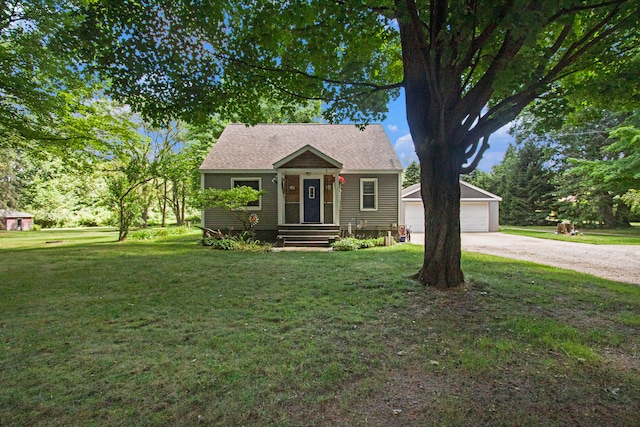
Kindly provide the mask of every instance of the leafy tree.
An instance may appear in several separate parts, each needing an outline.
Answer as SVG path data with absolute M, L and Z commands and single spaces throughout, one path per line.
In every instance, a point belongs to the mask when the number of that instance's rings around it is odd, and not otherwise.
M 615 168 L 603 168 L 623 153 L 615 150 L 616 133 L 611 131 L 621 126 L 639 124 L 637 115 L 625 110 L 614 111 L 598 108 L 590 104 L 577 105 L 573 101 L 565 104 L 565 113 L 560 120 L 547 121 L 547 111 L 539 109 L 525 115 L 517 125 L 515 132 L 519 139 L 526 139 L 541 147 L 546 147 L 555 153 L 551 162 L 556 175 L 558 199 L 557 211 L 560 218 L 583 224 L 601 224 L 608 228 L 628 225 L 628 209 L 618 198 L 627 191 L 624 180 L 617 180 Z M 614 148 L 608 149 L 612 144 Z
M 265 119 L 263 123 L 316 123 L 321 121 L 321 105 L 320 101 L 309 101 L 305 103 L 286 104 L 281 102 L 275 102 L 268 100 L 263 100 L 260 104 L 261 113 Z
M 143 220 L 146 228 L 148 212 L 154 202 L 158 199 L 162 216 L 162 227 L 166 226 L 166 207 L 169 203 L 174 211 L 178 226 L 183 225 L 184 219 L 184 204 L 182 199 L 187 196 L 179 190 L 183 185 L 183 180 L 189 181 L 191 170 L 184 171 L 177 159 L 184 144 L 184 125 L 180 123 L 170 123 L 160 128 L 143 126 L 143 131 L 150 141 L 150 152 L 147 156 L 149 162 L 155 162 L 157 166 L 154 170 L 155 172 L 152 182 L 145 186 L 143 194 L 144 199 Z
M 627 126 L 618 128 L 608 133 L 607 144 L 601 147 L 601 157 L 596 160 L 574 159 L 572 162 L 574 166 L 570 171 L 571 175 L 579 177 L 581 183 L 581 187 L 595 194 L 598 208 L 599 218 L 607 228 L 630 226 L 628 219 L 628 207 L 636 209 L 634 190 L 640 189 L 640 133 L 636 128 Z M 617 204 L 615 214 L 613 210 L 614 204 Z
M 461 179 L 473 185 L 487 190 L 494 193 L 498 193 L 497 187 L 497 183 L 494 177 L 494 173 L 498 165 L 494 165 L 491 172 L 487 172 L 476 169 L 470 173 L 461 176 Z
M 412 161 L 405 169 L 403 175 L 403 188 L 406 188 L 412 185 L 420 182 L 420 166 L 418 162 Z
M 104 159 L 99 165 L 104 175 L 108 191 L 105 196 L 105 202 L 114 212 L 119 233 L 118 241 L 125 240 L 131 227 L 141 220 L 143 212 L 148 203 L 148 185 L 158 174 L 158 167 L 166 150 L 164 146 L 152 143 L 152 138 L 144 134 L 144 127 L 135 121 L 130 111 L 115 103 L 105 102 L 117 126 L 118 133 L 114 132 L 106 143 L 108 149 L 98 154 Z
M 24 158 L 20 153 L 18 149 L 11 147 L 0 147 L 0 209 L 18 209 L 21 190 L 23 185 L 20 172 L 23 168 Z
M 191 178 L 194 169 L 198 168 L 198 161 L 190 156 L 190 152 L 184 149 L 176 153 L 169 153 L 163 161 L 161 175 L 164 180 L 164 188 L 170 190 L 162 197 L 170 204 L 175 216 L 178 225 L 183 225 L 186 218 L 187 199 L 193 190 Z
M 72 160 L 87 147 L 93 149 L 102 147 L 100 131 L 96 126 L 95 116 L 99 114 L 99 109 L 92 101 L 95 94 L 101 90 L 101 85 L 93 73 L 89 73 L 82 67 L 76 50 L 66 43 L 67 35 L 75 29 L 81 20 L 73 0 L 49 0 L 37 1 L 10 0 L 0 3 L 0 146 L 9 146 L 31 152 L 31 156 L 53 154 Z M 109 116 L 103 116 L 100 120 L 107 120 Z
M 604 178 L 609 182 L 614 183 L 622 188 L 640 189 L 640 128 L 625 126 L 612 131 L 612 136 L 617 139 L 605 149 L 611 156 L 611 160 L 605 163 L 605 169 L 608 169 L 608 173 Z M 635 117 L 640 120 L 640 115 Z
M 44 227 L 60 227 L 98 225 L 106 225 L 109 220 L 109 213 L 102 204 L 102 194 L 105 189 L 104 179 L 99 173 L 74 169 L 58 158 L 54 157 L 46 160 L 42 159 L 32 160 L 29 167 L 23 170 L 25 185 L 21 195 L 23 202 L 24 209 L 34 215 L 34 221 Z
M 631 189 L 622 196 L 622 200 L 630 207 L 630 210 L 633 214 L 640 215 L 640 190 Z
M 351 120 L 361 124 L 383 117 L 389 97 L 396 97 L 400 88 L 405 90 L 408 123 L 421 167 L 421 184 L 427 226 L 423 267 L 415 277 L 426 285 L 456 286 L 464 281 L 460 266 L 459 175 L 473 170 L 488 147 L 491 134 L 514 119 L 526 105 L 551 90 L 555 83 L 582 69 L 600 70 L 603 64 L 623 63 L 638 47 L 638 9 L 636 0 L 568 0 L 559 2 L 530 0 L 475 1 L 465 0 L 326 1 L 287 2 L 228 0 L 204 1 L 196 8 L 186 1 L 123 2 L 97 1 L 87 3 L 82 10 L 86 17 L 79 39 L 86 41 L 86 56 L 97 59 L 98 68 L 110 77 L 114 95 L 127 101 L 133 108 L 159 120 L 174 114 L 189 121 L 202 120 L 214 111 L 226 118 L 234 115 L 251 124 L 263 121 L 264 116 L 256 100 L 268 97 L 287 104 L 301 98 L 323 100 L 328 107 L 324 114 L 329 121 Z
M 121 158 L 110 163 L 106 179 L 108 191 L 107 203 L 114 209 L 119 233 L 118 238 L 119 242 L 125 240 L 131 227 L 135 225 L 137 220 L 141 220 L 144 206 L 144 198 L 142 193 L 144 186 L 153 179 L 152 165 L 147 161 L 144 145 L 131 144 L 131 141 L 126 141 L 120 152 Z

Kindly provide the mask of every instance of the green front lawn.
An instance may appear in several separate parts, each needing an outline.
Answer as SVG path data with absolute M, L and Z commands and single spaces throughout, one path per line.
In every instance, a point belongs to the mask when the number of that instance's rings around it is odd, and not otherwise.
M 580 229 L 578 234 L 574 235 L 555 234 L 557 227 L 530 226 L 532 227 L 520 226 L 501 226 L 500 231 L 509 234 L 519 235 L 554 240 L 568 241 L 581 243 L 594 244 L 631 245 L 640 245 L 640 225 L 635 225 L 630 228 L 609 230 L 599 229 Z
M 423 249 L 415 244 L 347 252 L 286 252 L 255 254 L 215 251 L 198 245 L 198 234 L 166 237 L 152 241 L 113 243 L 113 236 L 51 233 L 41 240 L 31 236 L 39 233 L 6 233 L 0 235 L 0 363 L 0 419 L 3 425 L 260 425 L 635 425 L 640 408 L 640 288 L 563 270 L 478 254 L 464 254 L 463 262 L 469 283 L 460 289 L 444 291 L 423 288 L 407 277 L 420 267 Z

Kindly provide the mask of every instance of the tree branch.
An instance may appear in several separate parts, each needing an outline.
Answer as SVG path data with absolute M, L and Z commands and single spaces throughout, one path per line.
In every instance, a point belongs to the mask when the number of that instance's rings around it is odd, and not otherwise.
M 505 3 L 505 4 L 499 12 L 496 20 L 485 27 L 478 37 L 475 37 L 475 31 L 471 44 L 467 53 L 460 62 L 456 72 L 457 75 L 462 75 L 465 68 L 472 66 L 472 70 L 476 68 L 477 63 L 472 61 L 474 56 L 479 56 L 482 49 L 489 39 L 495 32 L 499 24 L 505 17 L 507 13 L 513 6 L 513 2 L 512 0 Z M 466 79 L 469 80 L 473 72 L 470 72 Z
M 621 6 L 628 0 L 613 0 L 605 2 L 592 5 L 582 5 L 566 8 L 560 10 L 550 17 L 547 21 L 547 25 L 557 20 L 562 16 L 576 13 L 589 10 L 593 10 L 601 8 L 616 5 Z
M 483 123 L 479 123 L 470 131 L 470 135 L 485 135 L 489 132 L 493 132 L 515 118 L 524 107 L 542 93 L 549 84 L 577 71 L 566 68 L 575 63 L 589 49 L 615 32 L 615 28 L 607 28 L 603 31 L 599 32 L 617 13 L 621 7 L 616 7 L 602 20 L 591 28 L 581 39 L 573 43 L 554 67 L 532 84 L 524 91 L 506 98 L 491 108 L 483 117 L 491 118 Z M 567 26 L 566 25 L 553 46 L 556 52 L 550 51 L 550 57 L 561 48 L 562 43 L 558 41 L 566 39 Z
M 469 165 L 461 167 L 460 172 L 462 174 L 467 174 L 473 172 L 477 167 L 483 156 L 485 152 L 489 147 L 489 142 L 490 133 L 482 137 L 482 144 L 476 154 L 473 160 Z M 469 159 L 473 154 L 478 145 L 480 139 L 479 137 L 473 145 L 472 143 L 473 149 L 466 153 L 465 154 L 465 161 Z
M 482 108 L 489 100 L 493 91 L 493 84 L 498 73 L 506 68 L 522 46 L 525 40 L 524 36 L 518 37 L 513 37 L 512 32 L 508 30 L 505 34 L 503 42 L 500 49 L 489 67 L 485 73 L 475 86 L 467 93 L 458 105 L 456 109 L 457 113 L 454 120 L 461 121 L 466 116 L 468 111 L 473 111 L 478 109 L 478 104 Z

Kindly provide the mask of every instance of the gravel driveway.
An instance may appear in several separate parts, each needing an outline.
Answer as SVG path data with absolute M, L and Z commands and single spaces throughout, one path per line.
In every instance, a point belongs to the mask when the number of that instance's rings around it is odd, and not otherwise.
M 597 245 L 550 240 L 499 233 L 462 233 L 462 250 L 476 252 L 529 261 L 572 270 L 626 283 L 640 284 L 640 246 L 628 245 Z M 411 238 L 413 244 L 424 244 L 424 234 L 412 233 Z

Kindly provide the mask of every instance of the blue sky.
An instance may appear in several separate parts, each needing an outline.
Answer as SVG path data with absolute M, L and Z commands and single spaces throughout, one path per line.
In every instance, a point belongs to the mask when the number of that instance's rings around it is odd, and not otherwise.
M 397 100 L 390 102 L 387 117 L 382 123 L 387 134 L 392 142 L 400 160 L 405 167 L 413 160 L 417 160 L 406 119 L 404 92 Z M 505 126 L 491 136 L 489 141 L 490 147 L 485 153 L 478 167 L 481 171 L 490 171 L 491 167 L 496 164 L 501 162 L 508 146 L 514 139 L 508 132 L 510 126 Z

